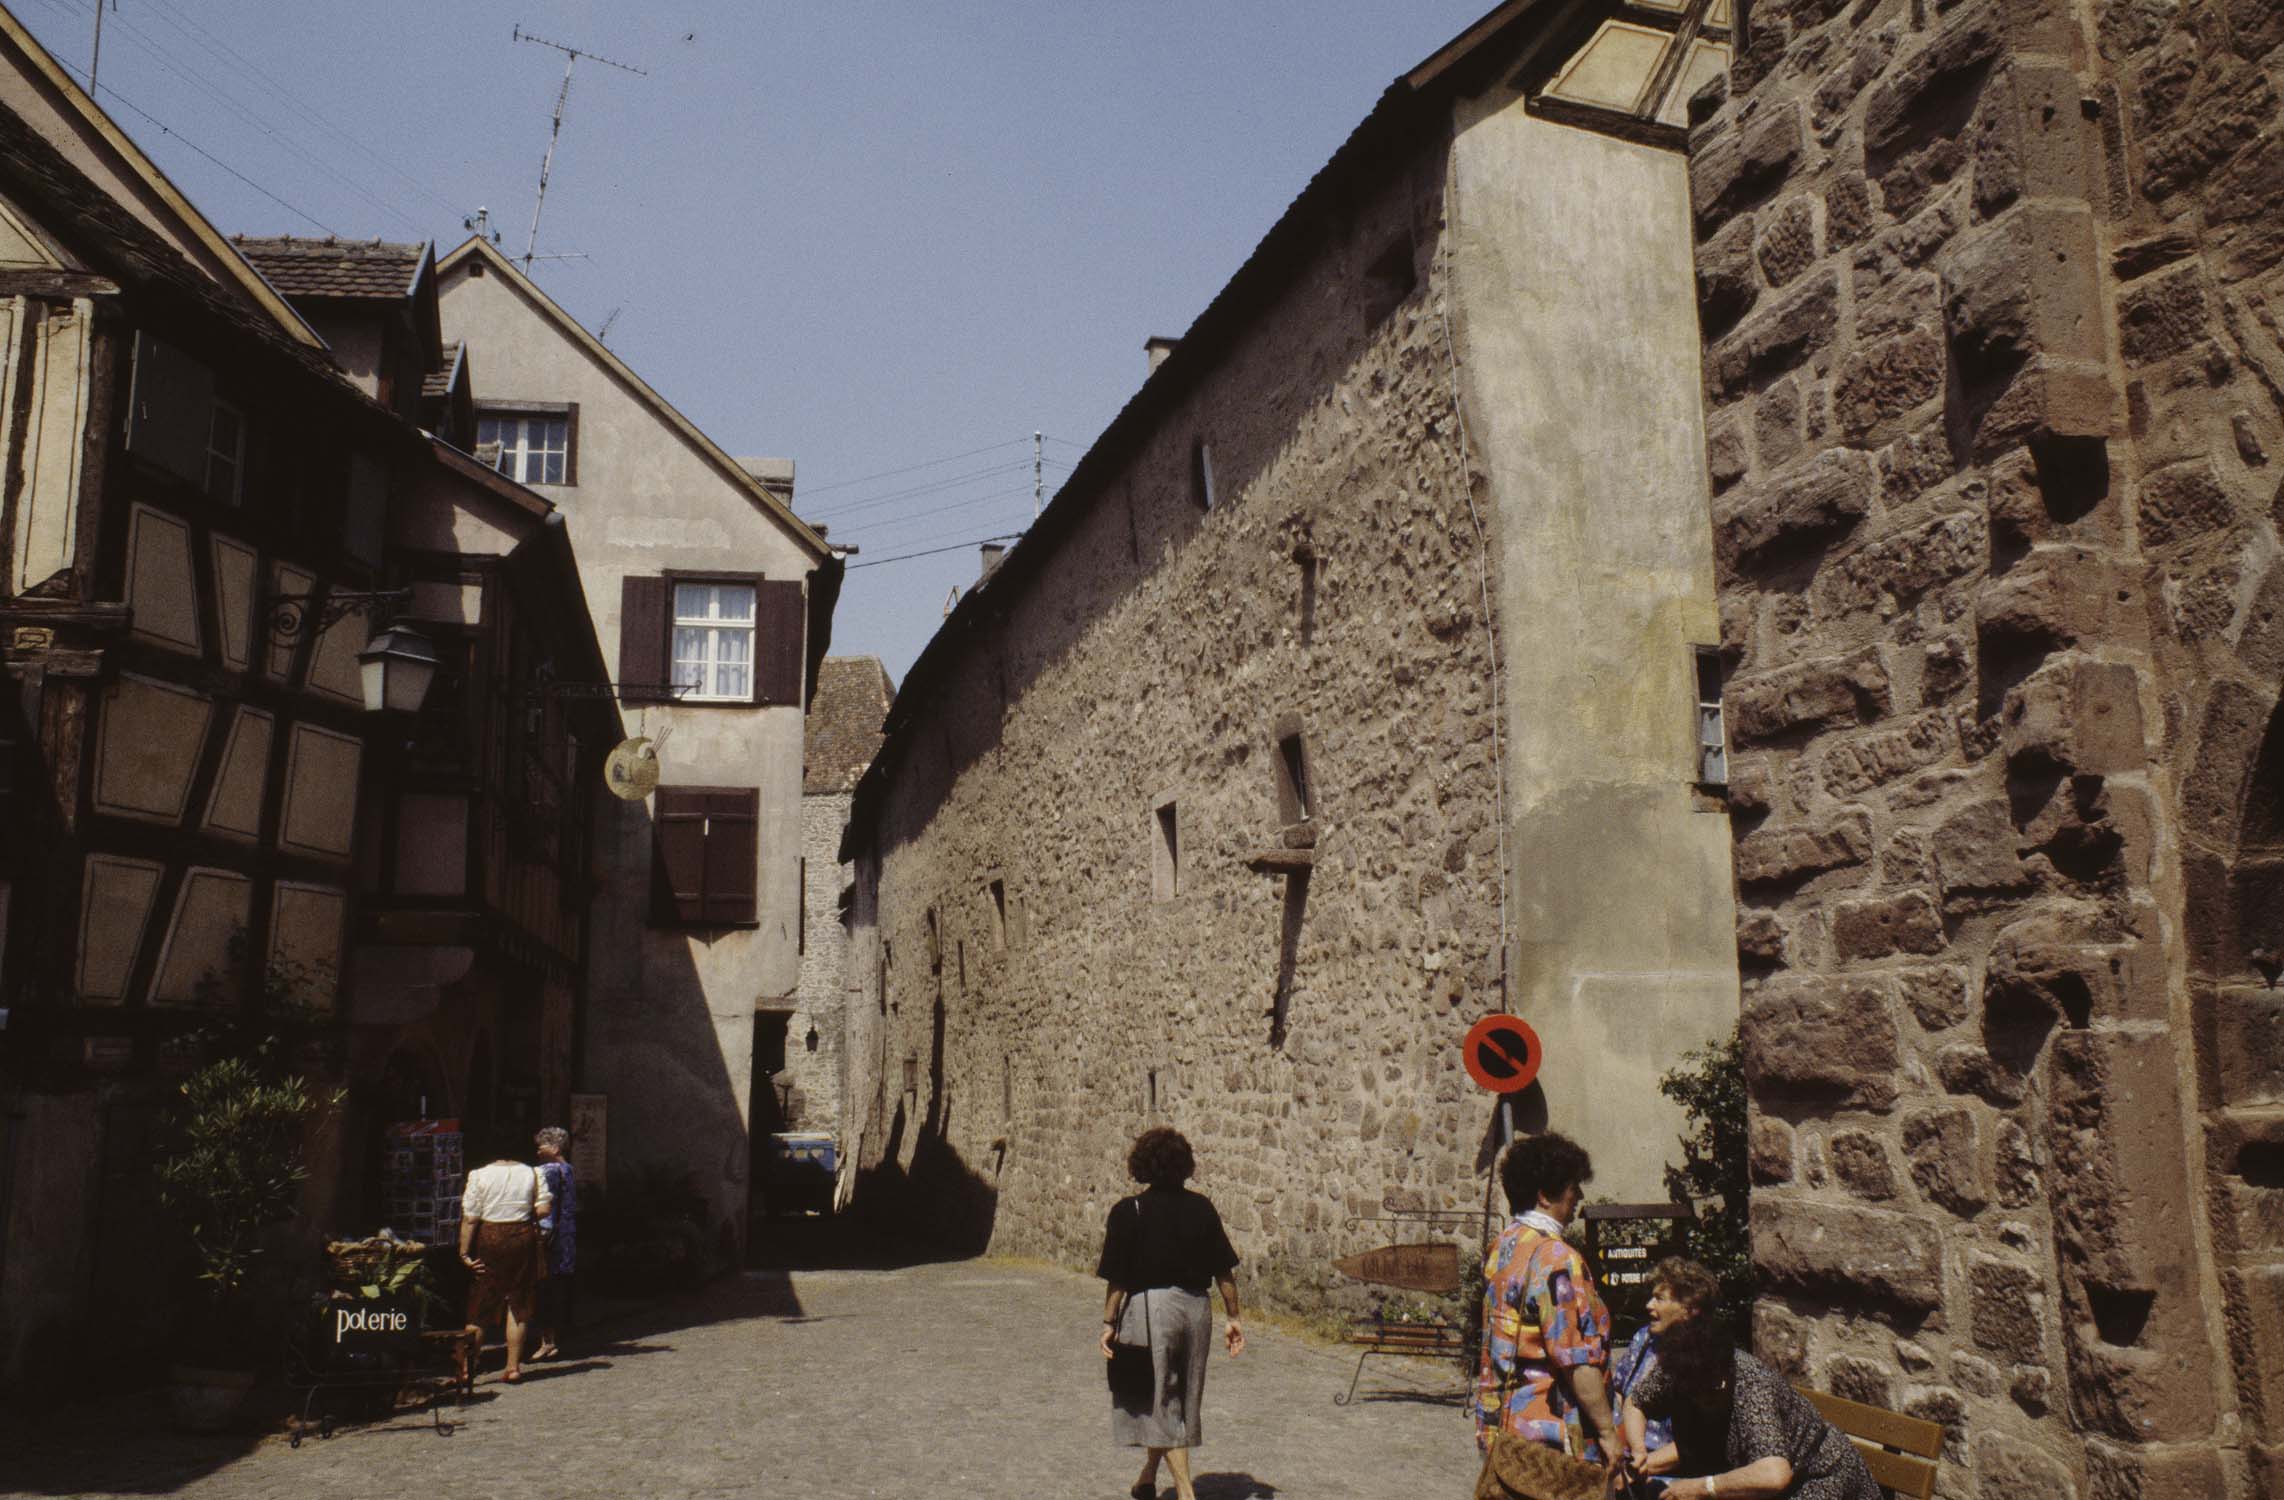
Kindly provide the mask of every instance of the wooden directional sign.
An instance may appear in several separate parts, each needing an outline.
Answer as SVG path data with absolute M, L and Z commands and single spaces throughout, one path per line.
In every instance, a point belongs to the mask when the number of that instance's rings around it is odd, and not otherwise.
M 1429 1294 L 1446 1294 L 1459 1290 L 1462 1284 L 1458 1245 L 1446 1242 L 1388 1246 L 1335 1260 L 1335 1269 L 1352 1278 L 1370 1283 Z
M 1463 1061 L 1469 1074 L 1479 1086 L 1495 1093 L 1515 1093 L 1527 1088 L 1535 1078 L 1544 1059 L 1540 1040 L 1528 1023 L 1513 1015 L 1495 1014 L 1478 1022 L 1468 1031 L 1463 1046 Z

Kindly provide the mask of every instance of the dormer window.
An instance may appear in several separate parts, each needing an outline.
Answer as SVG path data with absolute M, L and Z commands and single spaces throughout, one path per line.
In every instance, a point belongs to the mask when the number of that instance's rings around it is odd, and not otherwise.
M 1688 101 L 1696 91 L 1728 68 L 1734 39 L 1734 0 L 1632 0 L 1622 18 L 1605 19 L 1556 72 L 1535 101 L 1542 108 L 1552 104 L 1576 123 L 1591 125 L 1594 119 L 1569 114 L 1564 105 L 1628 117 L 1635 122 L 1680 128 L 1686 126 Z
M 477 421 L 477 457 L 522 484 L 563 486 L 575 483 L 574 442 L 577 410 L 571 406 L 546 407 L 492 407 L 481 411 Z

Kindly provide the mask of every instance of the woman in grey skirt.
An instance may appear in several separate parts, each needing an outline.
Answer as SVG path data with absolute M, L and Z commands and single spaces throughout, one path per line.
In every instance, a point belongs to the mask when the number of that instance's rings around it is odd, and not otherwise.
M 1178 1500 L 1195 1500 L 1188 1451 L 1202 1442 L 1202 1399 L 1211 1339 L 1209 1287 L 1217 1284 L 1227 1316 L 1225 1338 L 1231 1356 L 1241 1355 L 1245 1342 L 1232 1272 L 1238 1259 L 1210 1200 L 1183 1187 L 1196 1168 L 1188 1140 L 1170 1127 L 1156 1127 L 1136 1138 L 1128 1156 L 1128 1172 L 1147 1189 L 1118 1203 L 1109 1215 L 1097 1274 L 1108 1283 L 1100 1348 L 1111 1360 L 1114 1342 L 1148 1346 L 1151 1370 L 1146 1389 L 1113 1398 L 1112 1431 L 1117 1443 L 1146 1448 L 1143 1471 L 1129 1493 L 1137 1500 L 1154 1500 L 1156 1472 L 1162 1458 L 1174 1476 Z

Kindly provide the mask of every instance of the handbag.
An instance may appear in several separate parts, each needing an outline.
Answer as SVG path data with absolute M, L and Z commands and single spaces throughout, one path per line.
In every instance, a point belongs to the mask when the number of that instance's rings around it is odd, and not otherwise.
M 1493 1430 L 1474 1492 L 1474 1500 L 1605 1500 L 1611 1483 L 1603 1468 L 1505 1430 Z
M 1114 1405 L 1129 1411 L 1149 1411 L 1154 1404 L 1152 1387 L 1154 1366 L 1150 1343 L 1150 1307 L 1147 1290 L 1139 1293 L 1129 1292 L 1126 1304 L 1121 1306 L 1120 1327 L 1112 1332 L 1111 1358 L 1107 1362 L 1107 1383 Z M 1119 1338 L 1128 1308 L 1137 1295 L 1141 1298 L 1145 1316 L 1145 1340 L 1139 1344 L 1128 1343 Z M 1139 1225 L 1140 1208 L 1137 1202 L 1134 1211 Z
M 1473 1494 L 1475 1500 L 1606 1500 L 1611 1491 L 1611 1478 L 1602 1467 L 1505 1430 L 1503 1425 L 1492 1426 L 1483 1462 Z M 1502 1378 L 1495 1409 L 1503 1422 L 1510 1384 Z

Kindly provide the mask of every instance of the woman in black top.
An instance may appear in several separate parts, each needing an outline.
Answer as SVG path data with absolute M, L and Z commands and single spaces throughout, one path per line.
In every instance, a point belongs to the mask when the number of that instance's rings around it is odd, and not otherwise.
M 1187 1451 L 1202 1441 L 1202 1397 L 1211 1337 L 1208 1287 L 1217 1283 L 1227 1315 L 1225 1338 L 1231 1356 L 1241 1355 L 1245 1344 L 1237 1292 L 1231 1274 L 1238 1260 L 1210 1200 L 1182 1186 L 1195 1170 L 1193 1150 L 1179 1131 L 1158 1126 L 1137 1137 L 1128 1155 L 1128 1171 L 1147 1191 L 1119 1201 L 1109 1216 L 1097 1274 L 1108 1283 L 1100 1348 L 1111 1359 L 1113 1341 L 1149 1347 L 1151 1369 L 1147 1389 L 1113 1397 L 1113 1436 L 1118 1443 L 1146 1448 L 1145 1466 L 1130 1493 L 1138 1500 L 1153 1500 L 1157 1468 L 1162 1457 L 1175 1478 L 1179 1500 L 1195 1500 Z

